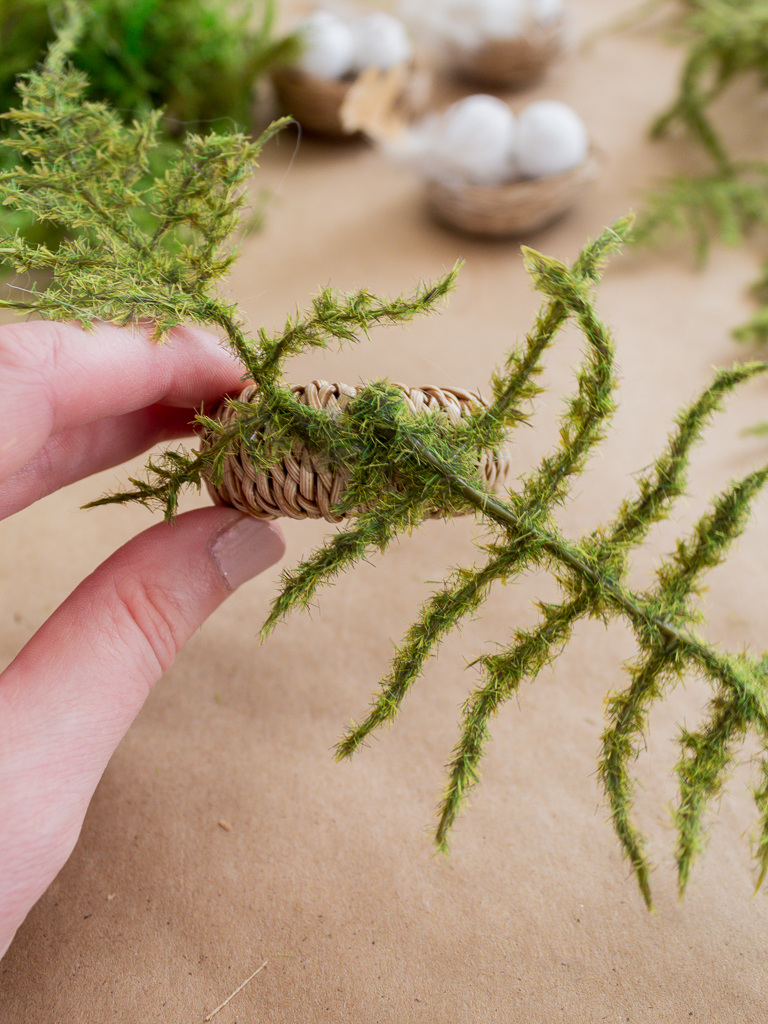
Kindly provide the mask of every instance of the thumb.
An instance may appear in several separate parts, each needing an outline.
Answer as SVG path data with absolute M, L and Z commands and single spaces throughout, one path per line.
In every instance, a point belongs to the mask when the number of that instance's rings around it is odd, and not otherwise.
M 173 523 L 158 524 L 130 541 L 83 581 L 34 636 L 0 678 L 0 820 L 4 821 L 0 856 L 0 955 L 21 920 L 67 859 L 78 836 L 90 798 L 111 755 L 157 681 L 192 634 L 238 585 L 277 562 L 285 550 L 280 528 L 226 508 L 207 508 L 179 515 Z

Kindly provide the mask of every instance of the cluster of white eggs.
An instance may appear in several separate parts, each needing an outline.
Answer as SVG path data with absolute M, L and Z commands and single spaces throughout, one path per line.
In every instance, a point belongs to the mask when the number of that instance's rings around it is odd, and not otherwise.
M 533 25 L 544 25 L 556 20 L 562 15 L 562 0 L 402 0 L 400 11 L 404 20 L 423 34 L 467 48 L 478 47 L 489 40 L 502 39 L 512 39 L 524 34 Z
M 386 12 L 378 11 L 343 17 L 322 9 L 306 17 L 295 26 L 302 43 L 302 51 L 294 66 L 310 75 L 326 79 L 337 79 L 356 74 L 369 67 L 376 67 L 385 70 L 397 64 L 410 61 L 413 55 L 411 39 L 403 22 Z
M 408 130 L 398 146 L 401 155 L 427 178 L 455 186 L 463 184 L 496 185 L 519 178 L 537 178 L 564 172 L 584 162 L 589 150 L 588 132 L 580 117 L 567 104 L 552 100 L 535 101 L 527 105 L 516 116 L 506 102 L 489 95 L 479 94 L 464 98 L 440 114 L 430 116 Z

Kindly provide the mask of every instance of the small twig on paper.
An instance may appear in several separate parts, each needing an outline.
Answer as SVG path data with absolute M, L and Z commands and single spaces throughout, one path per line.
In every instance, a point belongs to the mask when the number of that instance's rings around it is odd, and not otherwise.
M 256 970 L 226 999 L 215 1009 L 210 1014 L 204 1018 L 204 1024 L 211 1021 L 215 1015 L 219 1013 L 258 973 L 266 967 L 268 961 L 266 961 Z

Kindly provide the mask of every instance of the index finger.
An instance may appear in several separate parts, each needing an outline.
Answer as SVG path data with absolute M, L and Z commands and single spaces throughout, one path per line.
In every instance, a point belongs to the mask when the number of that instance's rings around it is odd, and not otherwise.
M 164 343 L 153 342 L 143 328 L 124 328 L 102 323 L 92 333 L 72 324 L 39 321 L 0 326 L 0 397 L 4 413 L 0 423 L 0 479 L 5 479 L 23 466 L 54 433 L 109 417 L 115 417 L 158 404 L 194 409 L 240 387 L 244 369 L 222 342 L 205 330 L 189 326 L 175 328 Z

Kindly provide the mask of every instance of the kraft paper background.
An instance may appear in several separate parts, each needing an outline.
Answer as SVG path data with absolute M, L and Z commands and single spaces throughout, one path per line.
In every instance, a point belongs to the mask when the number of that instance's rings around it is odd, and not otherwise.
M 28 918 L 0 967 L 1 1024 L 199 1024 L 265 960 L 269 964 L 214 1019 L 217 1024 L 544 1024 L 758 1022 L 768 1020 L 768 893 L 754 895 L 750 854 L 752 745 L 713 817 L 710 840 L 682 905 L 676 897 L 670 808 L 678 727 L 696 722 L 710 694 L 694 679 L 653 712 L 647 747 L 638 762 L 640 819 L 651 840 L 657 913 L 649 916 L 620 854 L 594 777 L 605 695 L 623 682 L 621 666 L 634 650 L 625 628 L 585 622 L 554 668 L 523 689 L 495 720 L 481 785 L 456 829 L 449 858 L 435 857 L 428 835 L 462 704 L 475 676 L 468 662 L 535 616 L 532 601 L 555 596 L 551 580 L 537 575 L 496 591 L 482 615 L 445 643 L 393 727 L 348 764 L 334 765 L 332 749 L 347 722 L 363 713 L 393 649 L 431 587 L 451 567 L 473 561 L 473 522 L 431 523 L 324 592 L 310 616 L 292 618 L 261 648 L 255 637 L 275 590 L 278 568 L 238 591 L 198 633 L 157 688 L 112 760 L 93 801 L 73 857 Z M 450 233 L 429 220 L 417 181 L 364 144 L 331 144 L 287 133 L 266 150 L 254 187 L 274 190 L 263 231 L 248 240 L 229 286 L 254 325 L 276 326 L 323 285 L 399 293 L 465 259 L 458 289 L 444 313 L 402 329 L 381 330 L 354 351 L 297 359 L 291 379 L 355 381 L 383 375 L 401 381 L 487 388 L 490 372 L 529 327 L 539 303 L 522 268 L 519 241 L 565 260 L 633 205 L 654 177 L 680 167 L 684 146 L 647 141 L 646 125 L 674 94 L 681 53 L 650 31 L 634 29 L 573 52 L 537 87 L 514 100 L 554 96 L 578 109 L 605 158 L 600 179 L 566 218 L 524 240 L 485 242 Z M 664 443 L 673 413 L 707 382 L 712 369 L 748 355 L 728 333 L 751 313 L 745 286 L 757 276 L 757 251 L 717 248 L 699 273 L 681 251 L 631 252 L 613 261 L 599 292 L 599 308 L 615 333 L 621 374 L 621 405 L 602 453 L 593 460 L 561 522 L 574 537 L 608 517 Z M 126 479 L 127 466 L 73 486 L 2 524 L 0 656 L 6 664 L 65 595 L 110 552 L 153 520 L 142 508 L 78 511 L 81 504 Z M 690 495 L 637 559 L 637 585 L 720 486 L 768 459 L 768 439 L 742 436 L 742 429 L 768 417 L 768 384 L 759 381 L 740 393 L 695 455 Z M 731 649 L 768 647 L 768 502 L 764 496 L 735 555 L 712 576 L 704 602 L 708 635 Z M 556 437 L 556 421 L 580 351 L 578 336 L 568 332 L 551 354 L 534 429 L 523 428 L 512 444 L 520 473 L 536 462 Z M 728 100 L 734 136 L 765 133 L 766 104 L 746 90 Z M 634 4 L 571 0 L 575 35 L 580 38 Z M 285 521 L 291 565 L 334 527 Z

